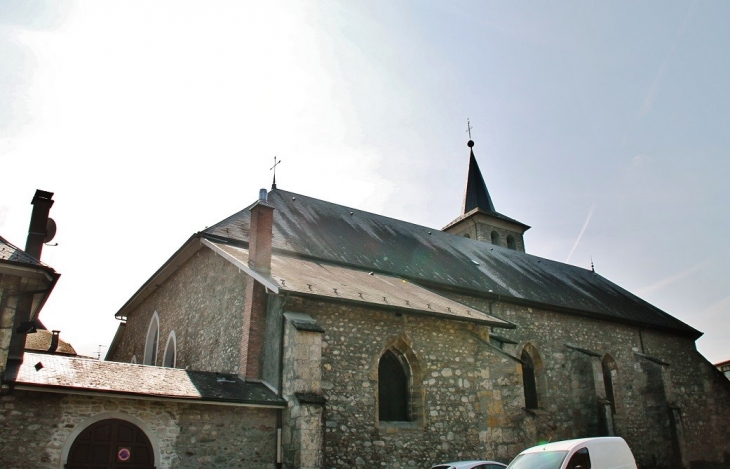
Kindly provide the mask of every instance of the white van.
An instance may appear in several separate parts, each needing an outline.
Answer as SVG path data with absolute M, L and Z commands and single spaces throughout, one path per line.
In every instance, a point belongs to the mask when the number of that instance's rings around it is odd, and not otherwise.
M 508 469 L 637 469 L 633 454 L 625 441 L 619 437 L 597 437 L 562 441 L 550 443 L 530 448 L 523 451 L 509 464 Z

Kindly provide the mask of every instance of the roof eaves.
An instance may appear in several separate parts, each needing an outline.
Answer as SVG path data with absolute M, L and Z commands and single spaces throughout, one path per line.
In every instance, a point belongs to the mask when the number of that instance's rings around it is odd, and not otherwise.
M 530 307 L 568 314 L 575 316 L 596 319 L 611 322 L 670 332 L 691 337 L 695 340 L 702 336 L 703 333 L 685 324 L 686 330 L 665 326 L 650 324 L 640 321 L 636 321 L 609 315 L 599 312 L 574 308 L 526 299 L 513 297 L 500 294 L 485 292 L 478 290 L 425 281 L 422 279 L 408 279 L 424 287 L 444 290 L 497 301 L 517 305 Z
M 496 212 L 489 212 L 477 207 L 451 221 L 440 230 L 445 231 L 450 228 L 473 216 L 478 214 L 503 220 L 517 225 L 521 227 L 526 231 L 532 227 L 512 218 L 495 211 Z
M 201 238 L 201 243 L 243 271 L 248 275 L 252 277 L 265 286 L 275 294 L 279 294 L 279 287 L 269 276 L 262 274 L 220 248 L 216 243 L 212 242 L 205 238 Z
M 16 390 L 36 391 L 54 393 L 93 396 L 116 397 L 128 399 L 146 400 L 153 401 L 169 401 L 193 403 L 197 404 L 220 405 L 275 408 L 285 408 L 287 405 L 286 401 L 279 399 L 272 401 L 217 398 L 210 397 L 206 398 L 202 398 L 153 394 L 113 390 L 95 389 L 68 386 L 16 383 L 9 382 L 2 384 Z
M 126 327 L 126 322 L 120 322 L 110 345 L 107 350 L 107 352 L 105 356 L 105 360 L 109 360 L 113 356 L 116 351 L 121 340 L 121 336 Z
M 186 261 L 196 252 L 202 248 L 202 244 L 199 241 L 200 237 L 200 233 L 196 233 L 191 236 L 145 283 L 128 299 L 115 315 L 115 318 L 119 320 L 126 320 L 128 314 L 148 296 L 165 280 L 170 276 Z M 174 261 L 182 261 L 175 265 Z

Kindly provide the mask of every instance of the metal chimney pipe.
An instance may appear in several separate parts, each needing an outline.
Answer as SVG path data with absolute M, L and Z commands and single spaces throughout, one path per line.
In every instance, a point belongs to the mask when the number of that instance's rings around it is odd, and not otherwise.
M 54 202 L 52 199 L 53 193 L 41 190 L 37 190 L 32 200 L 33 209 L 25 248 L 25 252 L 36 259 L 40 260 L 42 249 L 47 235 L 47 231 L 50 209 Z
M 58 348 L 60 331 L 58 330 L 53 330 L 52 332 L 51 343 L 48 352 L 54 353 Z

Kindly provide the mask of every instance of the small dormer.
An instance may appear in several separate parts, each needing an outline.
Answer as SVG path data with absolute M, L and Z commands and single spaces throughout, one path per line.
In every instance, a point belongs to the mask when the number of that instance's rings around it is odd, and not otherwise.
M 519 251 L 525 252 L 523 233 L 531 227 L 499 213 L 495 209 L 473 152 L 474 141 L 469 140 L 470 158 L 465 195 L 461 215 L 445 227 L 442 231 Z

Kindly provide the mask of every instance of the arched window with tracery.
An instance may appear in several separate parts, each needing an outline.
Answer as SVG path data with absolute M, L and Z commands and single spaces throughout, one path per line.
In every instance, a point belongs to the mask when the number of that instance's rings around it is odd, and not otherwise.
M 522 362 L 522 369 L 525 404 L 525 408 L 530 409 L 538 409 L 544 407 L 544 392 L 545 388 L 544 379 L 544 369 L 542 361 L 537 350 L 533 345 L 528 343 L 522 350 L 520 358 Z
M 170 367 L 174 368 L 176 365 L 176 336 L 174 331 L 171 331 L 168 337 L 163 358 L 162 366 L 166 367 Z
M 159 335 L 159 317 L 156 311 L 152 317 L 149 324 L 146 338 L 143 362 L 146 365 L 155 365 L 157 362 Z
M 616 363 L 610 355 L 606 354 L 601 361 L 602 367 L 606 398 L 610 403 L 612 414 L 616 413 L 616 401 L 614 386 L 617 376 L 617 368 Z

